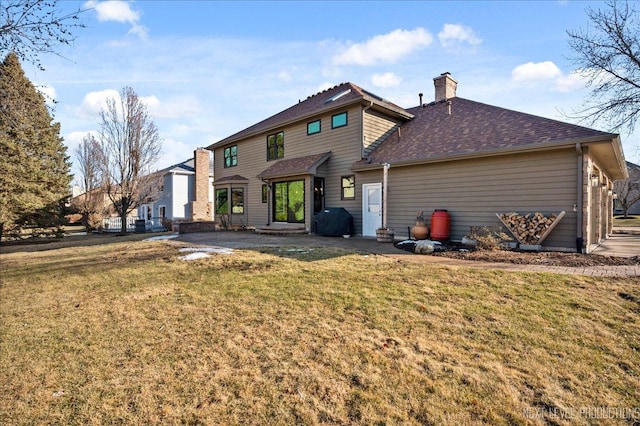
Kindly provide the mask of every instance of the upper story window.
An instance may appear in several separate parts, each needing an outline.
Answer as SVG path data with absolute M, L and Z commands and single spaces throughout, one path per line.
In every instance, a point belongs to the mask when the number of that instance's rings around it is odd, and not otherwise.
M 332 129 L 342 127 L 347 125 L 347 112 L 342 112 L 344 113 L 337 114 L 332 116 Z
M 320 133 L 321 131 L 321 120 L 318 120 L 307 123 L 307 135 L 311 135 L 313 134 Z
M 282 158 L 284 157 L 284 132 L 282 131 L 277 133 L 267 136 L 267 161 Z
M 224 149 L 224 168 L 236 166 L 237 164 L 237 145 L 233 145 L 235 146 L 228 147 Z

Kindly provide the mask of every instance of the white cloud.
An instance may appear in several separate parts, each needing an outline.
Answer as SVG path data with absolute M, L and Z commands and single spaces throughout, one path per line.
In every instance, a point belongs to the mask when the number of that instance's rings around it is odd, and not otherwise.
M 83 141 L 84 137 L 88 134 L 92 134 L 97 137 L 97 132 L 93 130 L 89 131 L 77 131 L 71 132 L 65 135 L 64 138 L 65 145 L 68 147 L 67 155 L 74 156 L 73 150 Z
M 517 83 L 524 83 L 528 84 L 535 83 L 545 83 L 550 91 L 566 93 L 575 91 L 585 87 L 586 76 L 580 71 L 574 71 L 566 75 L 551 61 L 545 61 L 536 63 L 530 62 L 515 67 L 512 71 L 512 80 Z
M 325 82 L 319 85 L 316 92 L 309 94 L 310 95 L 314 95 L 321 92 L 329 89 L 337 85 L 335 83 Z
M 117 101 L 121 98 L 119 92 L 113 89 L 105 89 L 107 90 L 89 92 L 84 97 L 80 107 L 80 113 L 89 116 L 96 116 L 102 109 L 106 107 L 106 100 L 111 97 Z
M 54 87 L 46 85 L 35 85 L 36 90 L 41 93 L 44 97 L 45 98 L 45 102 L 50 106 L 54 106 L 56 98 L 56 91 Z
M 562 75 L 555 80 L 555 89 L 556 91 L 565 93 L 580 89 L 585 87 L 585 81 L 582 75 L 578 72 L 573 72 L 566 76 Z
M 278 78 L 281 81 L 285 82 L 289 82 L 292 80 L 292 76 L 290 72 L 284 70 L 279 73 Z
M 352 44 L 341 53 L 332 58 L 333 65 L 347 65 L 352 64 L 365 66 L 381 63 L 393 63 L 413 52 L 432 43 L 432 37 L 424 28 L 418 28 L 414 30 L 406 30 L 398 29 L 383 35 L 377 35 L 362 43 L 358 43 Z
M 374 74 L 371 79 L 371 81 L 374 86 L 381 87 L 385 88 L 398 86 L 401 82 L 401 80 L 398 76 L 391 72 L 387 72 L 382 74 Z
M 512 77 L 515 82 L 526 82 L 555 79 L 563 75 L 561 71 L 552 61 L 547 61 L 538 63 L 530 62 L 518 66 L 512 70 Z
M 442 31 L 438 35 L 441 44 L 446 47 L 455 46 L 464 43 L 472 45 L 476 45 L 480 44 L 482 40 L 476 35 L 471 27 L 464 26 L 456 24 L 444 24 Z
M 100 2 L 95 0 L 90 0 L 85 3 L 83 7 L 93 9 L 97 12 L 98 20 L 102 22 L 109 21 L 113 21 L 133 24 L 137 23 L 140 17 L 139 13 L 131 9 L 128 2 L 120 0 L 109 0 Z
M 137 35 L 142 39 L 145 40 L 148 38 L 148 28 L 142 25 L 136 24 L 132 26 L 133 27 L 129 30 L 128 34 L 132 34 Z
M 169 137 L 165 137 L 165 134 L 161 132 L 162 144 L 160 157 L 155 168 L 159 169 L 193 158 L 193 152 L 195 147 L 184 142 Z
M 129 34 L 137 34 L 141 39 L 146 39 L 148 34 L 148 29 L 142 25 L 139 24 L 140 18 L 140 13 L 131 9 L 130 3 L 122 0 L 110 0 L 104 1 L 90 0 L 85 3 L 83 7 L 87 9 L 94 9 L 100 22 L 112 21 L 131 24 L 132 28 L 129 30 Z
M 150 112 L 155 110 L 156 112 L 160 107 L 160 100 L 154 95 L 150 95 L 152 96 L 140 96 L 138 97 L 141 103 L 147 107 Z

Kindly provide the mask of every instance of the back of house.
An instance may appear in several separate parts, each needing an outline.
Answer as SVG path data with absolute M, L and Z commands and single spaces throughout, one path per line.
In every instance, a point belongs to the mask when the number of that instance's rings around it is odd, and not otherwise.
M 408 230 L 421 211 L 428 218 L 435 209 L 446 209 L 451 219 L 450 238 L 460 240 L 474 227 L 502 225 L 496 214 L 508 212 L 556 214 L 564 212 L 564 216 L 545 241 L 545 249 L 590 251 L 611 232 L 613 205 L 613 181 L 626 177 L 625 161 L 618 135 L 509 110 L 457 97 L 457 83 L 448 72 L 434 78 L 435 98 L 412 108 L 404 109 L 352 83 L 344 83 L 311 96 L 287 109 L 207 147 L 214 152 L 214 206 L 216 221 L 232 225 L 260 228 L 298 228 L 305 232 L 315 232 L 315 216 L 327 208 L 344 208 L 353 216 L 356 234 L 372 237 L 384 222 L 401 238 L 408 237 Z M 382 193 L 385 164 L 387 168 L 387 193 Z

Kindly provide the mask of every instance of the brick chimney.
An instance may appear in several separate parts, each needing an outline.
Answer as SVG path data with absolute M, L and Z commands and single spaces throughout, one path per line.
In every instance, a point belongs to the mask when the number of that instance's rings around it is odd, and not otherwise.
M 446 72 L 433 79 L 435 88 L 435 101 L 437 102 L 445 100 L 456 97 L 457 81 L 452 78 L 450 72 Z
M 205 149 L 200 148 L 194 151 L 194 166 L 195 170 L 194 185 L 194 201 L 191 202 L 191 219 L 194 221 L 208 221 L 212 220 L 212 210 L 213 212 L 212 200 L 209 200 L 209 190 L 210 184 L 209 180 L 210 172 L 210 151 Z

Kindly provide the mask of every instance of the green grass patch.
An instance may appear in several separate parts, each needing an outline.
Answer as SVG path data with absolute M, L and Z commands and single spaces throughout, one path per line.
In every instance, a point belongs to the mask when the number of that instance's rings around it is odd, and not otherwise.
M 313 424 L 590 424 L 598 421 L 582 408 L 608 407 L 616 410 L 607 423 L 626 425 L 640 404 L 640 278 L 622 279 L 480 270 L 409 263 L 384 257 L 328 248 L 242 251 L 191 262 L 180 261 L 179 243 L 111 240 L 101 245 L 6 253 L 1 259 L 0 314 L 0 424 L 245 424 L 268 425 Z

